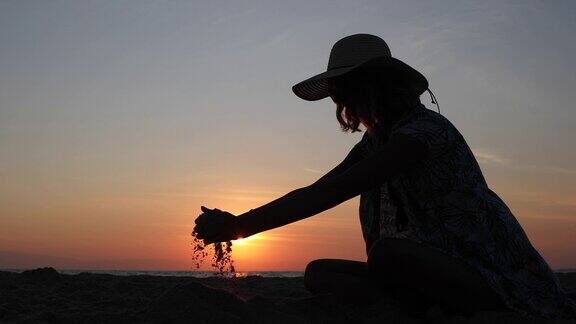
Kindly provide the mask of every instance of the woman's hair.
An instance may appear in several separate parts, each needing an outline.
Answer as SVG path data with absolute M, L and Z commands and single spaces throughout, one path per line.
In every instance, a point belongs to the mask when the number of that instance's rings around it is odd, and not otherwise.
M 335 78 L 330 81 L 330 93 L 337 106 L 336 117 L 341 126 L 342 131 L 358 132 L 360 124 L 364 123 L 370 129 L 378 125 L 388 125 L 395 121 L 420 103 L 419 95 L 412 92 L 405 81 L 400 78 L 393 76 L 390 72 L 378 67 L 368 69 L 353 71 L 342 77 Z

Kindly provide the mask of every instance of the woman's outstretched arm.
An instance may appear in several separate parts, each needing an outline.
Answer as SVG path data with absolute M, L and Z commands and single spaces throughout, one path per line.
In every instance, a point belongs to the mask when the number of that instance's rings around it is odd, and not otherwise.
M 246 237 L 264 231 L 275 228 L 312 216 L 335 206 L 381 184 L 389 177 L 410 167 L 416 162 L 424 158 L 427 154 L 426 146 L 414 138 L 403 135 L 395 136 L 377 152 L 371 156 L 358 161 L 342 170 L 336 171 L 330 176 L 323 177 L 311 185 L 295 190 L 282 197 L 262 206 L 240 215 L 236 219 L 237 230 L 240 237 Z
M 194 229 L 199 238 L 203 239 L 208 243 L 220 241 L 224 241 L 240 237 L 246 237 L 260 231 L 256 227 L 249 232 L 244 229 L 244 225 L 252 227 L 250 224 L 242 224 L 242 230 L 237 229 L 240 218 L 231 214 L 217 209 L 211 210 L 203 206 L 201 207 L 204 214 L 200 215 L 195 221 L 196 225 Z M 313 185 L 317 184 L 340 174 L 362 159 L 362 156 L 360 143 L 357 143 L 350 151 L 344 160 L 331 170 L 316 181 Z M 276 205 L 282 206 L 284 202 L 301 193 L 306 188 L 300 188 L 289 193 L 263 206 L 250 211 L 260 211 L 266 208 L 266 210 L 273 210 Z M 218 215 L 224 217 L 214 217 L 214 212 Z M 208 213 L 212 215 L 207 217 Z

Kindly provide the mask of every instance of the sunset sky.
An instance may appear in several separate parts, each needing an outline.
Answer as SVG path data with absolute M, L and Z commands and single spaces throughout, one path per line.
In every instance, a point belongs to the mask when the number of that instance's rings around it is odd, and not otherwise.
M 0 0 L 0 268 L 51 266 L 60 268 L 190 270 L 190 233 L 201 205 L 240 214 L 314 181 L 339 162 L 362 135 L 341 133 L 331 99 L 307 103 L 291 93 L 291 85 L 325 70 L 333 42 L 352 33 L 374 33 L 387 41 L 393 54 L 422 72 L 428 79 L 444 115 L 458 127 L 473 150 L 492 189 L 507 203 L 536 247 L 553 268 L 576 268 L 576 47 L 576 1 L 292 1 L 18 1 Z M 317 258 L 366 259 L 358 218 L 358 197 L 331 210 L 295 224 L 256 235 L 233 246 L 238 270 L 303 270 L 307 262 Z M 421 102 L 435 110 L 425 94 Z

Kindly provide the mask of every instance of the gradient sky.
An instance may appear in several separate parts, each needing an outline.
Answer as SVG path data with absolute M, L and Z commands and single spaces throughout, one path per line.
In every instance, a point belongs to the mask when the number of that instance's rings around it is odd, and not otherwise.
M 473 150 L 492 189 L 506 201 L 537 248 L 553 268 L 576 268 L 576 80 L 576 2 L 568 1 L 298 1 L 0 1 L 0 267 L 52 266 L 65 268 L 190 270 L 190 231 L 202 204 L 239 214 L 314 181 L 339 162 L 362 135 L 340 132 L 332 101 L 304 102 L 291 93 L 292 85 L 325 69 L 333 42 L 352 33 L 376 34 L 388 41 L 393 54 L 426 75 L 445 115 L 459 128 Z M 300 270 L 314 258 L 342 258 L 366 260 L 358 219 L 358 197 L 337 207 L 301 222 L 255 236 L 235 245 L 234 254 L 239 270 Z M 427 95 L 422 97 L 423 103 L 434 110 Z

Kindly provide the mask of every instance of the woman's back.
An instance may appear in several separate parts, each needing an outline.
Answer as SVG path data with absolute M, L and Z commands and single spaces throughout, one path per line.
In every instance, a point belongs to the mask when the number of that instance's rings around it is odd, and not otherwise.
M 429 153 L 427 158 L 403 172 L 391 178 L 379 188 L 361 195 L 360 216 L 364 236 L 368 251 L 376 239 L 385 237 L 407 238 L 438 249 L 465 262 L 477 270 L 510 307 L 525 314 L 550 317 L 560 314 L 576 314 L 574 307 L 563 293 L 553 272 L 532 245 L 518 222 L 507 206 L 488 186 L 473 154 L 463 137 L 447 119 L 435 112 L 420 105 L 393 126 L 391 130 L 376 129 L 371 133 L 366 133 L 358 144 L 366 156 L 372 154 L 391 137 L 400 134 L 412 136 L 427 146 Z

